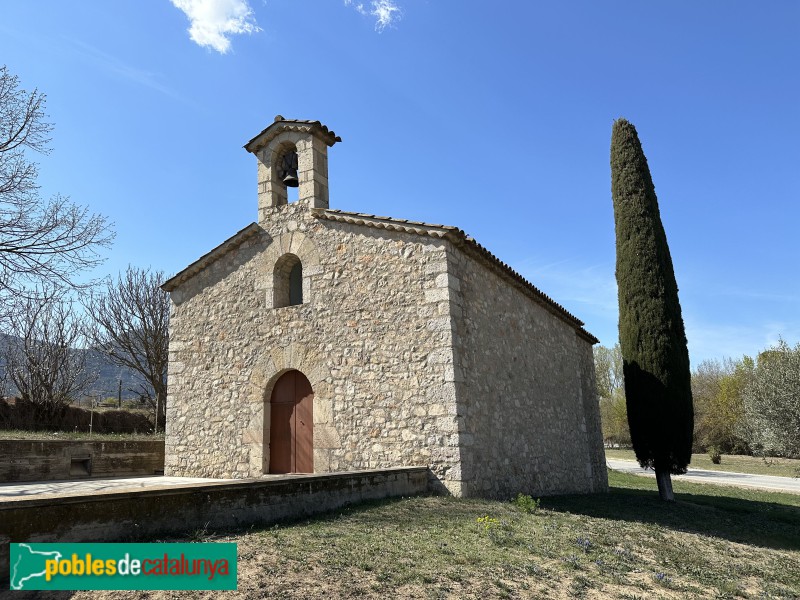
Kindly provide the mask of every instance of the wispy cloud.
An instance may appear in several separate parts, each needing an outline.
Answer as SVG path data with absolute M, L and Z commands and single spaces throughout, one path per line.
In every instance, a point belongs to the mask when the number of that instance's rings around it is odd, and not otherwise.
M 366 16 L 370 16 L 375 18 L 375 29 L 380 32 L 389 27 L 402 18 L 402 11 L 394 0 L 370 0 L 367 7 L 364 2 L 355 2 L 352 0 L 344 0 L 345 6 L 351 6 L 359 13 Z
M 122 79 L 154 90 L 174 99 L 192 104 L 163 82 L 164 77 L 159 74 L 133 66 L 114 56 L 80 40 L 64 37 L 65 47 L 74 52 L 84 60 L 95 64 L 98 68 Z
M 261 31 L 255 20 L 254 12 L 246 0 L 171 0 L 172 4 L 186 14 L 190 22 L 189 34 L 191 39 L 202 47 L 207 47 L 223 54 L 227 53 L 231 48 L 230 36 L 235 35 L 255 33 Z
M 800 323 L 794 318 L 798 297 L 790 293 L 744 289 L 715 287 L 707 293 L 707 286 L 687 286 L 682 291 L 681 300 L 691 362 L 693 368 L 705 359 L 740 358 L 745 354 L 753 357 L 782 338 L 792 345 L 800 341 Z M 513 265 L 521 274 L 579 318 L 586 322 L 586 328 L 600 339 L 603 345 L 612 345 L 618 341 L 618 304 L 614 261 L 588 263 L 576 257 L 553 261 L 534 256 L 520 261 Z M 744 299 L 756 300 L 743 314 L 739 309 Z M 713 296 L 716 311 L 708 312 L 709 296 Z
M 795 323 L 765 320 L 760 322 L 738 325 L 715 324 L 698 320 L 691 316 L 685 317 L 686 332 L 692 366 L 696 367 L 702 361 L 709 358 L 722 358 L 727 357 L 737 359 L 745 355 L 754 357 L 760 352 L 776 344 L 780 338 L 792 344 L 800 340 L 800 330 Z
M 576 260 L 566 259 L 550 262 L 529 258 L 518 263 L 520 273 L 541 289 L 560 303 L 569 306 L 574 304 L 574 310 L 600 315 L 612 315 L 616 320 L 617 304 L 617 290 L 613 263 L 583 264 Z
M 530 257 L 512 265 L 527 279 L 585 323 L 586 329 L 600 339 L 602 344 L 610 346 L 616 343 L 618 334 L 617 327 L 618 310 L 617 303 L 617 288 L 614 273 L 614 264 L 603 262 L 588 263 L 578 258 L 566 258 L 554 261 L 549 261 L 540 257 Z

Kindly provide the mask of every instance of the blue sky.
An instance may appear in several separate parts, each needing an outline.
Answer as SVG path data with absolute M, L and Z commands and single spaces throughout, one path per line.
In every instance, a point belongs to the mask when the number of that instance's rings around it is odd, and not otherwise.
M 330 207 L 459 226 L 586 322 L 586 328 L 610 346 L 617 338 L 613 211 L 610 193 L 609 149 L 612 120 L 624 116 L 636 125 L 649 161 L 678 279 L 692 361 L 756 353 L 782 336 L 790 343 L 800 340 L 800 246 L 797 241 L 800 222 L 800 2 L 785 0 L 756 4 L 742 1 L 643 1 L 482 2 L 467 0 L 258 0 L 42 1 L 5 0 L 0 7 L 0 59 L 28 90 L 37 87 L 48 95 L 47 108 L 54 125 L 53 152 L 39 161 L 43 194 L 60 192 L 114 220 L 118 238 L 99 274 L 116 273 L 130 263 L 175 273 L 256 218 L 255 158 L 241 147 L 280 113 L 288 118 L 319 119 L 345 140 L 330 150 Z

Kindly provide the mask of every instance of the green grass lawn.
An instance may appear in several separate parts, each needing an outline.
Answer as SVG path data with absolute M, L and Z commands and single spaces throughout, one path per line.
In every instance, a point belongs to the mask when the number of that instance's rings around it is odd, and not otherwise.
M 720 464 L 713 464 L 708 454 L 692 454 L 690 468 L 694 468 L 732 472 L 793 477 L 800 475 L 800 460 L 796 459 L 774 458 L 767 458 L 739 455 L 723 455 Z M 634 450 L 622 449 L 605 449 L 606 456 L 610 458 L 630 460 L 635 460 Z
M 421 497 L 384 501 L 345 509 L 313 520 L 238 533 L 200 532 L 190 537 L 196 540 L 237 542 L 239 555 L 238 598 L 642 598 L 800 598 L 800 496 L 674 481 L 677 502 L 670 504 L 659 501 L 654 480 L 610 471 L 610 494 L 544 498 L 536 512 L 525 512 L 509 502 L 441 497 Z M 106 592 L 105 599 L 142 598 L 142 593 Z M 98 592 L 79 592 L 73 598 L 97 598 Z M 173 598 L 175 593 L 156 592 L 146 597 Z M 197 593 L 193 597 L 214 598 L 214 593 Z
M 156 434 L 90 434 L 87 432 L 60 432 L 38 431 L 16 430 L 0 430 L 0 440 L 58 440 L 81 441 L 112 441 L 117 440 L 122 441 L 163 440 L 164 436 L 163 432 Z

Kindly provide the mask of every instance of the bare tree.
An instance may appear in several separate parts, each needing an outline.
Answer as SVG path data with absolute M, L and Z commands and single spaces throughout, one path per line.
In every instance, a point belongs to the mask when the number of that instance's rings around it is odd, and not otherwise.
M 0 69 L 0 317 L 7 316 L 15 299 L 43 286 L 81 287 L 75 276 L 103 262 L 98 249 L 110 246 L 113 235 L 106 218 L 57 195 L 48 201 L 39 196 L 38 165 L 29 159 L 28 152 L 48 154 L 52 124 L 48 123 L 44 111 L 45 95 L 35 89 L 29 93 L 19 87 L 18 79 L 3 65 Z
M 142 390 L 149 403 L 157 415 L 156 430 L 164 424 L 167 382 L 169 310 L 168 294 L 159 287 L 165 278 L 163 273 L 129 266 L 125 273 L 108 282 L 105 294 L 93 294 L 87 303 L 87 311 L 96 326 L 90 330 L 89 337 L 92 344 L 100 350 L 106 351 L 115 364 L 131 368 L 141 375 L 145 383 Z
M 84 339 L 85 319 L 61 293 L 48 290 L 30 294 L 18 300 L 8 317 L 8 336 L 2 352 L 8 379 L 18 390 L 22 400 L 30 403 L 33 410 L 34 426 L 45 426 L 54 424 L 66 406 L 96 379 L 96 374 L 87 372 L 85 363 L 86 353 L 77 349 Z

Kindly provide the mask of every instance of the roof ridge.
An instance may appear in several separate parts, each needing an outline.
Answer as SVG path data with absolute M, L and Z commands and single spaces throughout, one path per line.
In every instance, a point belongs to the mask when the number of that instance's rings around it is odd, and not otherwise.
M 332 146 L 336 143 L 342 141 L 341 137 L 318 120 L 310 120 L 286 119 L 280 115 L 277 115 L 274 121 L 253 137 L 243 147 L 249 152 L 255 153 L 259 151 L 272 139 L 282 131 L 305 131 L 319 134 L 328 146 Z
M 450 231 L 462 231 L 454 226 L 416 221 L 385 216 L 381 216 L 364 213 L 359 213 L 334 209 L 321 209 L 311 209 L 320 213 L 321 211 L 354 217 L 383 221 L 407 225 L 411 225 L 434 228 L 443 229 Z
M 576 327 L 579 333 L 592 343 L 599 343 L 598 339 L 583 328 L 584 323 L 560 304 L 542 291 L 518 272 L 458 227 L 419 222 L 345 211 L 334 209 L 319 209 L 312 209 L 312 213 L 315 217 L 330 220 L 348 222 L 354 224 L 404 231 L 411 233 L 433 235 L 440 238 L 445 238 L 456 244 L 472 251 L 490 265 L 496 268 L 516 282 L 534 299 L 557 316 Z M 435 233 L 419 229 L 419 227 L 438 229 L 442 231 Z

